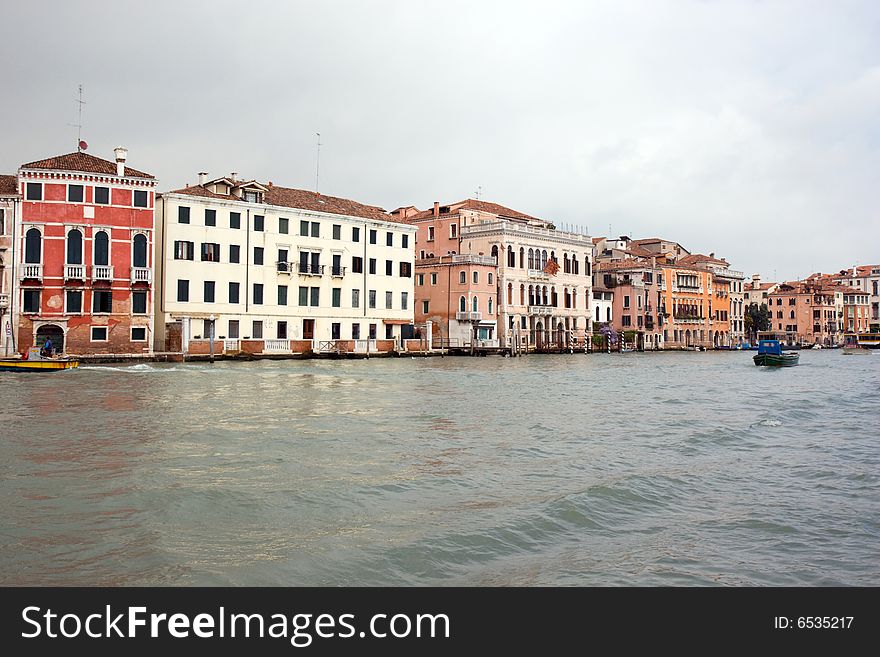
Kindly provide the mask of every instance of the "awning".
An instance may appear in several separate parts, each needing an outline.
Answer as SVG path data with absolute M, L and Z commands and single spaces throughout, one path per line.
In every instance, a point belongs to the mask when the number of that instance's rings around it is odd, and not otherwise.
M 409 325 L 414 323 L 410 320 L 402 319 L 383 319 L 383 323 L 387 325 Z

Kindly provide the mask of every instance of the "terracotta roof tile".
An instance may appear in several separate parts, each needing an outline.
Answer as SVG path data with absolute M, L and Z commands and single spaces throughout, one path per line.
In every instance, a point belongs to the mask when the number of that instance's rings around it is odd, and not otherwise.
M 0 195 L 7 196 L 19 194 L 17 175 L 0 175 Z
M 74 152 L 68 154 L 40 160 L 22 165 L 23 169 L 52 170 L 61 170 L 111 175 L 115 176 L 117 170 L 116 163 L 82 152 Z M 126 166 L 124 171 L 126 177 L 154 179 L 154 176 Z
M 455 214 L 462 210 L 473 210 L 491 213 L 503 217 L 517 219 L 527 221 L 543 221 L 543 220 L 495 203 L 473 199 L 467 199 L 451 204 L 441 204 L 441 207 L 449 207 L 451 211 L 447 214 Z M 432 218 L 433 214 L 433 209 L 429 209 L 410 216 L 408 220 L 413 221 Z
M 677 262 L 685 265 L 705 263 L 714 263 L 728 265 L 728 261 L 701 254 L 693 254 L 680 258 Z

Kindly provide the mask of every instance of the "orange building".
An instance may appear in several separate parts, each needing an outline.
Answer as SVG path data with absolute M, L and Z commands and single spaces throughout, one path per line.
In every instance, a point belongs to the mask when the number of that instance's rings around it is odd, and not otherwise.
M 780 283 L 768 297 L 768 309 L 771 315 L 771 330 L 791 344 L 818 344 L 826 346 L 839 344 L 842 327 L 842 300 L 843 294 L 840 287 L 828 284 L 815 279 L 802 281 Z

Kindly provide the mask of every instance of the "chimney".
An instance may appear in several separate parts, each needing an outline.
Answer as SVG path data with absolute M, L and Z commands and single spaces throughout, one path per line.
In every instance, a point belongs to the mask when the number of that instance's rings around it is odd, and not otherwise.
M 208 172 L 203 171 L 198 173 L 198 184 L 201 186 L 206 185 L 207 181 Z
M 433 205 L 433 216 L 438 218 L 439 214 L 439 202 L 435 201 Z
M 760 282 L 761 278 L 760 274 L 753 274 L 752 279 L 752 289 L 758 289 L 760 286 Z
M 715 258 L 715 254 L 714 252 L 710 252 L 709 257 L 714 259 Z
M 115 148 L 114 151 L 116 159 L 117 171 L 117 177 L 124 177 L 125 164 L 128 152 L 126 148 L 121 146 Z

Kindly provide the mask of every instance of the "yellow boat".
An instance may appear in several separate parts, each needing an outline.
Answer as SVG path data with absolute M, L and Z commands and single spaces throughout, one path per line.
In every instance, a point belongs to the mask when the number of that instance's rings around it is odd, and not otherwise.
M 31 347 L 28 352 L 25 358 L 0 358 L 0 371 L 35 372 L 48 372 L 71 369 L 78 367 L 80 361 L 75 358 L 67 357 L 46 357 L 41 354 L 39 347 Z

